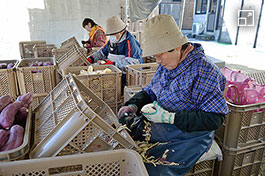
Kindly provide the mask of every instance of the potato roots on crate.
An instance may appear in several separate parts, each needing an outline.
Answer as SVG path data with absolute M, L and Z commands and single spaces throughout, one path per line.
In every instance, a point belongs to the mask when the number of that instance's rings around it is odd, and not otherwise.
M 122 72 L 116 67 L 112 65 L 89 65 L 91 66 L 71 67 L 65 68 L 63 71 L 63 75 L 66 75 L 70 73 L 76 75 L 76 79 L 77 77 L 84 85 L 90 89 L 105 102 L 111 107 L 115 108 L 120 105 L 121 97 L 121 86 L 122 88 L 121 80 Z M 113 111 L 116 113 L 117 110 Z
M 35 111 L 35 122 L 34 141 L 32 150 L 29 157 L 34 158 L 54 156 L 68 155 L 99 151 L 118 149 L 123 148 L 132 149 L 137 148 L 137 146 L 129 135 L 125 129 L 121 128 L 116 116 L 109 106 L 104 102 L 76 78 L 69 74 L 54 88 Z
M 18 62 L 18 60 L 1 60 L 0 63 L 0 96 L 6 95 L 10 95 L 12 97 L 10 98 L 16 99 L 16 98 L 18 95 L 18 90 L 16 73 L 15 68 L 17 66 Z
M 30 106 L 33 97 L 33 93 L 29 93 L 24 95 L 17 98 L 15 102 L 12 101 L 10 96 L 8 95 L 0 97 L 0 113 L 1 111 L 0 118 L 0 162 L 5 162 L 23 159 L 28 153 L 30 148 L 31 126 L 31 110 Z
M 33 48 L 36 44 L 40 44 L 45 45 L 46 43 L 46 41 L 22 41 L 20 42 L 19 43 L 19 47 L 21 59 L 30 58 L 32 58 L 36 57 L 34 56 L 34 52 Z
M 126 84 L 127 86 L 136 85 L 140 85 L 149 84 L 152 78 L 158 67 L 158 64 L 154 63 L 150 63 L 146 64 L 142 64 L 132 65 L 127 66 L 126 80 Z
M 34 93 L 34 97 L 32 105 L 32 110 L 34 110 L 39 104 L 45 96 L 47 96 L 50 91 L 55 87 L 56 81 L 56 71 L 53 58 L 43 58 L 41 59 L 24 59 L 19 62 L 16 72 L 17 72 L 17 76 L 18 80 L 19 88 L 21 94 L 24 94 L 28 92 L 32 92 Z
M 216 131 L 215 136 L 222 145 L 232 149 L 239 149 L 247 145 L 253 144 L 257 144 L 261 143 L 265 141 L 265 102 L 257 104 L 249 105 L 235 105 L 227 102 L 230 111 L 226 118 L 224 123 L 221 128 Z
M 0 175 L 10 176 L 15 175 L 58 175 L 71 176 L 76 175 L 99 176 L 138 176 L 149 176 L 139 154 L 134 151 L 126 149 L 120 149 L 120 150 L 89 153 L 78 155 L 73 155 L 35 159 L 13 162 L 5 163 L 1 164 Z

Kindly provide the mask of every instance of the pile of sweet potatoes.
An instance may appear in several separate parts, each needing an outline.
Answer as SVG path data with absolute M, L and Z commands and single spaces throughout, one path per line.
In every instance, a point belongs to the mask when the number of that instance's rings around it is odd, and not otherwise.
M 10 96 L 8 95 L 7 95 L 0 97 L 0 148 L 0 152 L 14 149 L 18 147 L 23 143 L 24 131 L 24 130 L 26 123 L 28 113 L 28 109 L 33 99 L 33 94 L 34 93 L 30 92 L 26 94 L 18 97 L 15 102 L 12 101 Z
M 0 69 L 10 69 L 14 67 L 14 63 L 8 63 L 10 64 L 6 63 L 0 63 Z

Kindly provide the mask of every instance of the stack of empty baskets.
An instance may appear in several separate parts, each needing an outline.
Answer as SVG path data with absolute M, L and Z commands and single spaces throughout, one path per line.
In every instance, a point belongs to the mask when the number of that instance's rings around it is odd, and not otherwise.
M 24 42 L 20 42 L 19 45 L 21 57 L 22 60 L 18 63 L 16 70 L 20 94 L 25 94 L 29 92 L 33 92 L 34 96 L 32 106 L 32 110 L 34 110 L 55 86 L 56 82 L 56 69 L 54 60 L 52 56 L 52 50 L 56 48 L 55 45 L 48 44 L 44 41 L 26 41 Z
M 223 154 L 223 161 L 216 164 L 220 166 L 216 169 L 216 175 L 223 176 L 223 175 L 244 176 L 253 175 L 258 176 L 263 172 L 264 175 L 265 155 L 265 102 L 257 104 L 249 105 L 235 105 L 228 102 L 229 109 L 229 113 L 225 120 L 225 122 L 221 129 L 216 132 L 216 137 L 219 141 L 222 148 Z M 247 74 L 261 84 L 265 84 L 265 79 L 259 79 L 265 76 L 264 71 L 259 73 Z

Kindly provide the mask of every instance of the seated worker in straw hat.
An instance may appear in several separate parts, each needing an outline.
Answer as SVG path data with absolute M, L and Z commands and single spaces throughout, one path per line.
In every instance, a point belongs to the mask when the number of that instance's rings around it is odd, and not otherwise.
M 96 47 L 100 47 L 104 46 L 107 42 L 107 39 L 105 34 L 105 30 L 100 26 L 96 24 L 93 20 L 89 18 L 85 18 L 83 21 L 82 25 L 84 29 L 86 29 L 89 33 L 89 40 L 87 41 L 81 41 L 84 47 L 88 49 L 89 48 Z
M 214 130 L 218 129 L 222 124 L 226 115 L 228 114 L 228 108 L 223 94 L 225 86 L 226 80 L 224 76 L 214 64 L 206 58 L 203 48 L 200 43 L 189 43 L 186 38 L 179 29 L 173 17 L 169 15 L 158 15 L 147 21 L 144 27 L 144 41 L 143 56 L 155 56 L 156 61 L 159 65 L 149 85 L 145 87 L 131 98 L 125 104 L 119 111 L 118 115 L 119 121 L 130 129 L 130 134 L 137 134 L 139 139 L 149 144 L 155 144 L 145 154 L 144 160 L 149 174 L 152 175 L 168 176 L 185 175 L 205 152 L 210 148 L 214 137 Z M 150 129 L 147 135 L 144 129 Z M 151 125 L 147 128 L 146 124 L 150 124 Z M 140 125 L 135 127 L 136 123 Z
M 97 62 L 101 64 L 113 64 L 117 66 L 119 68 L 124 71 L 126 70 L 124 70 L 127 65 L 136 64 L 142 63 L 142 51 L 139 43 L 136 39 L 130 32 L 126 30 L 126 25 L 118 16 L 114 16 L 112 17 L 107 19 L 106 24 L 106 35 L 110 36 L 109 37 L 109 40 L 107 44 L 101 49 L 90 56 L 88 57 L 88 61 L 91 63 L 95 63 Z

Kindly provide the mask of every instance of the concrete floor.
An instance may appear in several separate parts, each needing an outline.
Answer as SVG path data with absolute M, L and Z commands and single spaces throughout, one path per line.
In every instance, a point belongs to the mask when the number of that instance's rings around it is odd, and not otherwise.
M 263 51 L 262 49 L 247 48 L 240 46 L 221 44 L 214 41 L 200 41 L 193 39 L 189 39 L 189 41 L 199 43 L 201 43 L 205 51 L 205 54 L 220 60 L 224 61 L 226 66 L 232 69 L 236 70 L 240 70 L 244 73 L 249 73 L 258 71 L 262 70 L 265 71 L 265 47 Z

